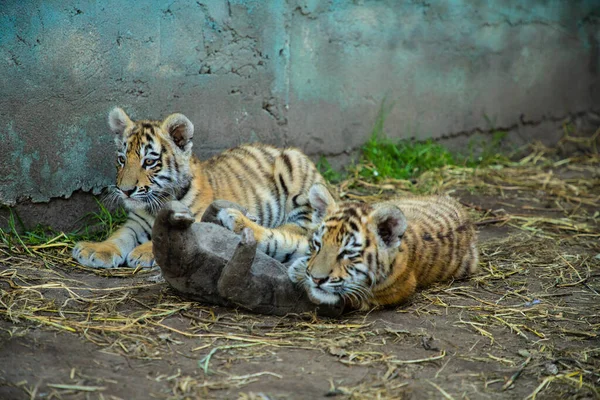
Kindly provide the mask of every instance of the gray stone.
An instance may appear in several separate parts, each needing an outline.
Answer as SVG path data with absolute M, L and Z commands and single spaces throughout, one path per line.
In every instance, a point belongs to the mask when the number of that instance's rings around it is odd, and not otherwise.
M 179 202 L 170 202 L 159 213 L 155 222 L 152 235 L 153 251 L 164 278 L 170 286 L 186 297 L 205 303 L 226 306 L 239 306 L 256 313 L 282 315 L 315 311 L 323 316 L 339 316 L 343 311 L 343 306 L 329 306 L 313 304 L 304 291 L 289 280 L 285 266 L 257 249 L 257 244 L 250 230 L 245 230 L 241 238 L 232 232 L 215 224 L 217 211 L 224 207 L 242 208 L 232 203 L 219 201 L 209 207 L 205 213 L 201 222 L 197 223 L 187 208 Z

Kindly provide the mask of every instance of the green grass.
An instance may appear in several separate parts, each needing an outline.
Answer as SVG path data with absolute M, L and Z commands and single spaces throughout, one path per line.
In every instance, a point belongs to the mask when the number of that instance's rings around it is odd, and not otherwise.
M 333 169 L 331 165 L 325 156 L 321 156 L 317 164 L 317 168 L 321 174 L 328 182 L 335 183 L 340 182 L 343 178 L 344 174 Z
M 68 233 L 64 233 L 43 225 L 38 225 L 32 229 L 26 229 L 23 223 L 14 210 L 10 209 L 7 229 L 0 228 L 0 241 L 6 244 L 11 251 L 16 246 L 23 248 L 29 253 L 28 246 L 34 246 L 46 244 L 60 235 L 63 242 L 74 243 L 80 241 L 99 241 L 103 240 L 112 234 L 118 227 L 124 223 L 127 217 L 126 211 L 120 207 L 112 213 L 97 199 L 98 211 L 87 214 L 80 220 L 85 221 L 84 227 L 76 231 Z
M 372 136 L 362 149 L 361 163 L 363 167 L 359 172 L 362 177 L 369 181 L 376 182 L 386 178 L 401 179 L 411 179 L 416 177 L 422 172 L 447 165 L 456 165 L 455 157 L 444 147 L 430 140 L 422 142 L 404 140 L 394 143 L 391 139 Z
M 334 171 L 326 157 L 321 157 L 318 166 L 325 179 L 333 183 L 341 181 L 348 172 L 356 172 L 363 180 L 373 183 L 377 183 L 388 178 L 410 180 L 417 178 L 420 174 L 426 171 L 450 165 L 464 166 L 472 168 L 508 162 L 508 158 L 497 150 L 507 133 L 502 130 L 493 130 L 491 140 L 487 137 L 469 140 L 466 153 L 452 153 L 444 146 L 430 139 L 423 141 L 417 141 L 412 139 L 394 140 L 387 137 L 384 131 L 385 120 L 393 106 L 387 106 L 384 101 L 378 114 L 369 139 L 361 148 L 361 153 L 358 163 L 350 166 L 343 172 Z
M 99 208 L 98 212 L 88 214 L 85 218 L 89 218 L 91 224 L 87 224 L 80 230 L 73 234 L 78 237 L 78 240 L 103 240 L 113 234 L 127 219 L 127 211 L 122 207 L 118 207 L 112 214 L 102 203 L 96 199 L 97 204 Z
M 486 166 L 494 164 L 502 164 L 508 162 L 508 157 L 497 150 L 508 133 L 501 130 L 493 130 L 491 134 L 491 141 L 486 138 L 472 139 L 468 141 L 468 155 L 460 155 L 460 160 L 465 166 L 475 168 L 475 167 Z

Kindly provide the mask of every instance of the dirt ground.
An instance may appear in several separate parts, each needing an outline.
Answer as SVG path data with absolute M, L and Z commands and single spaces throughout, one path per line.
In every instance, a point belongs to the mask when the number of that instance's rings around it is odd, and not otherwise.
M 418 293 L 408 303 L 395 308 L 350 314 L 336 320 L 307 315 L 278 318 L 192 303 L 178 296 L 163 283 L 149 283 L 147 272 L 130 270 L 96 271 L 79 266 L 69 259 L 70 247 L 59 239 L 44 246 L 22 246 L 0 243 L 0 399 L 309 399 L 331 397 L 342 399 L 509 399 L 600 398 L 600 159 L 597 155 L 561 158 L 545 149 L 537 149 L 517 163 L 473 170 L 450 167 L 424 174 L 416 184 L 430 192 L 451 192 L 469 207 L 480 229 L 481 271 L 471 279 L 441 284 Z M 342 196 L 367 199 L 387 197 L 407 189 L 407 181 L 385 181 L 376 186 L 354 179 L 339 185 Z

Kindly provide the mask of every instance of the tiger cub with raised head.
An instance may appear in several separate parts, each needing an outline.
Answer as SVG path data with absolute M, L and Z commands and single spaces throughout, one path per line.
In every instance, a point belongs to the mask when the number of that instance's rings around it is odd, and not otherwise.
M 458 202 L 447 196 L 408 197 L 387 202 L 372 204 L 356 202 L 345 202 L 338 205 L 323 185 L 317 184 L 310 191 L 310 202 L 316 211 L 315 218 L 322 218 L 322 223 L 313 234 L 310 255 L 296 260 L 288 270 L 290 279 L 304 286 L 313 302 L 333 304 L 343 301 L 351 307 L 365 310 L 377 305 L 394 305 L 402 302 L 414 293 L 416 289 L 444 280 L 466 277 L 477 269 L 478 259 L 475 229 L 465 211 Z
M 224 225 L 234 230 L 246 222 L 256 228 L 255 236 L 262 251 L 283 262 L 291 261 L 308 251 L 307 233 L 312 230 L 312 210 L 308 198 L 309 187 L 324 180 L 310 159 L 300 151 L 292 148 L 282 149 L 260 144 L 246 145 L 231 149 L 205 161 L 198 160 L 192 153 L 193 124 L 183 114 L 172 114 L 163 121 L 133 121 L 121 108 L 115 108 L 109 114 L 108 122 L 117 146 L 117 174 L 115 195 L 122 200 L 128 212 L 128 221 L 106 240 L 98 243 L 78 242 L 73 251 L 73 257 L 83 265 L 99 268 L 113 268 L 125 263 L 132 267 L 150 268 L 154 265 L 151 238 L 152 227 L 158 211 L 166 201 L 177 199 L 189 208 L 197 220 L 215 199 L 229 200 L 244 207 L 255 217 L 251 220 L 232 209 L 221 210 L 220 216 Z

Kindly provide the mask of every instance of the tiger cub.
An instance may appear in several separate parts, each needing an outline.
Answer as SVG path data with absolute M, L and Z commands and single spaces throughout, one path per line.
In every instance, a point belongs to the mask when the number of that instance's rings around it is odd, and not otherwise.
M 373 306 L 399 304 L 413 294 L 417 288 L 452 278 L 462 278 L 474 272 L 478 264 L 478 251 L 476 245 L 476 232 L 464 209 L 458 202 L 447 196 L 410 197 L 382 203 L 370 204 L 355 202 L 336 203 L 324 186 L 316 185 L 310 189 L 309 199 L 315 211 L 315 217 L 324 219 L 313 235 L 310 255 L 296 260 L 288 270 L 290 279 L 304 286 L 313 302 L 319 303 L 334 304 L 344 300 L 350 307 L 365 310 Z
M 176 198 L 190 209 L 196 219 L 200 218 L 207 207 L 216 199 L 230 200 L 244 207 L 255 217 L 251 220 L 232 209 L 221 210 L 220 217 L 224 225 L 239 232 L 245 223 L 256 228 L 255 236 L 262 251 L 283 262 L 289 262 L 308 251 L 307 233 L 312 229 L 312 210 L 308 200 L 308 193 L 311 185 L 324 181 L 315 166 L 305 154 L 294 148 L 280 149 L 266 145 L 245 145 L 231 149 L 205 161 L 198 160 L 192 153 L 193 124 L 183 114 L 172 114 L 163 121 L 132 121 L 122 109 L 116 108 L 109 113 L 108 124 L 115 136 L 117 148 L 117 172 L 115 196 L 121 199 L 128 212 L 128 219 L 124 225 L 105 241 L 97 243 L 79 242 L 73 250 L 73 257 L 83 265 L 99 268 L 113 268 L 125 263 L 132 267 L 150 268 L 155 264 L 150 238 L 156 214 L 165 202 Z

